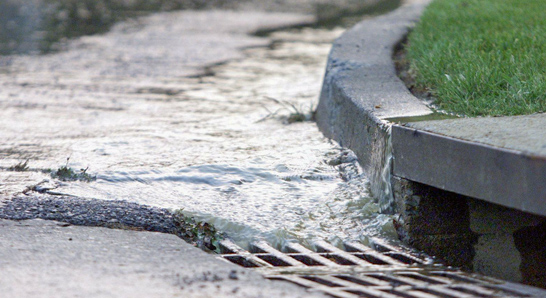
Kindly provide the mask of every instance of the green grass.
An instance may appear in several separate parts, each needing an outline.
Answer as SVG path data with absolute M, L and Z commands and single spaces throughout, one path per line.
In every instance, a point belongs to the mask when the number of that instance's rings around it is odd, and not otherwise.
M 529 114 L 546 111 L 546 0 L 436 0 L 426 10 L 421 19 L 408 38 L 407 55 L 410 65 L 409 73 L 413 78 L 416 90 L 429 92 L 435 100 L 435 105 L 446 111 L 469 116 L 493 116 Z

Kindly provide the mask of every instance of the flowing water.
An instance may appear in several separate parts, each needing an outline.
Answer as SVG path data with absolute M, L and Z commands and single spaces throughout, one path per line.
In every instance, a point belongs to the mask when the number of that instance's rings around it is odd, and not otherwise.
M 122 200 L 175 209 L 212 224 L 242 245 L 256 238 L 263 238 L 278 246 L 288 241 L 328 240 L 334 243 L 344 240 L 366 241 L 369 236 L 395 237 L 391 217 L 378 213 L 378 206 L 369 195 L 366 178 L 353 153 L 324 138 L 310 118 L 317 102 L 328 52 L 332 41 L 343 32 L 343 28 L 305 28 L 277 31 L 264 38 L 239 34 L 229 38 L 238 40 L 233 53 L 213 52 L 212 57 L 222 56 L 224 62 L 208 67 L 205 72 L 196 71 L 197 67 L 180 66 L 173 48 L 188 45 L 178 43 L 171 37 L 177 34 L 177 21 L 184 19 L 198 28 L 210 20 L 223 18 L 223 25 L 240 21 L 241 15 L 234 11 L 164 13 L 121 24 L 107 34 L 81 38 L 71 43 L 65 51 L 43 56 L 12 55 L 0 57 L 1 107 L 0 124 L 4 141 L 0 150 L 3 182 L 1 192 L 4 198 L 15 195 L 31 185 L 38 184 L 49 193 L 108 200 Z M 69 156 L 68 166 L 76 169 L 84 168 L 98 179 L 90 182 L 65 182 L 50 178 L 42 169 L 62 167 Z M 30 172 L 13 172 L 7 168 L 28 159 Z M 278 16 L 268 14 L 255 17 L 274 23 Z M 138 41 L 151 40 L 144 49 Z M 223 46 L 210 41 L 209 48 Z M 233 34 L 234 29 L 227 28 L 225 34 Z M 130 48 L 119 51 L 121 44 Z M 140 45 L 132 51 L 131 44 Z

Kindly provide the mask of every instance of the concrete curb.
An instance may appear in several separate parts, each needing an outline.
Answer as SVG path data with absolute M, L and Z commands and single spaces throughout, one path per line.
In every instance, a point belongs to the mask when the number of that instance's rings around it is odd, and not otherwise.
M 353 150 L 370 178 L 371 191 L 378 201 L 382 212 L 395 213 L 394 224 L 400 239 L 418 249 L 443 259 L 448 264 L 503 279 L 540 286 L 546 283 L 546 274 L 541 273 L 546 260 L 537 256 L 544 256 L 543 234 L 546 230 L 546 133 L 546 114 L 515 117 L 487 118 L 467 118 L 432 121 L 410 122 L 427 119 L 432 112 L 425 104 L 411 94 L 396 74 L 392 54 L 396 46 L 405 36 L 409 28 L 421 15 L 429 0 L 411 0 L 389 14 L 361 22 L 336 40 L 330 53 L 317 112 L 317 122 L 320 129 L 326 136 Z M 410 123 L 393 124 L 390 120 Z
M 439 188 L 522 211 L 544 216 L 546 215 L 546 156 L 523 150 L 497 146 L 500 140 L 496 139 L 490 145 L 484 141 L 488 134 L 502 130 L 502 124 L 511 123 L 518 119 L 521 123 L 516 130 L 525 130 L 525 124 L 533 121 L 536 116 L 447 120 L 418 123 L 410 123 L 405 126 L 393 126 L 392 132 L 394 157 L 393 175 Z M 472 134 L 462 139 L 450 134 L 443 133 L 451 124 L 461 132 L 472 130 Z M 542 124 L 546 126 L 546 116 L 538 115 Z M 545 132 L 543 128 L 536 132 Z M 512 131 L 517 128 L 508 128 Z
M 347 31 L 334 42 L 328 61 L 325 77 L 316 116 L 318 126 L 325 136 L 334 140 L 354 151 L 371 180 L 372 193 L 377 196 L 384 210 L 392 209 L 387 205 L 392 201 L 392 195 L 389 191 L 388 175 L 390 171 L 388 146 L 390 125 L 385 119 L 397 117 L 407 117 L 431 114 L 432 112 L 425 104 L 415 98 L 397 76 L 391 56 L 394 48 L 406 34 L 411 25 L 418 19 L 429 0 L 408 1 L 398 9 L 386 15 L 364 21 Z
M 391 56 L 396 45 L 401 41 L 411 25 L 418 19 L 429 0 L 410 0 L 390 14 L 362 22 L 342 35 L 334 44 L 329 59 L 317 114 L 317 123 L 322 132 L 328 137 L 355 151 L 365 169 L 370 174 L 372 193 L 378 198 L 383 211 L 394 211 L 394 201 L 389 185 L 390 181 L 389 174 L 438 188 L 539 215 L 546 216 L 546 131 L 546 115 L 514 117 L 462 119 L 430 121 L 393 125 L 386 120 L 392 118 L 420 116 L 433 113 L 421 101 L 410 94 L 404 84 L 396 75 Z M 510 141 L 527 130 L 517 141 Z M 390 147 L 388 142 L 392 142 L 392 166 Z

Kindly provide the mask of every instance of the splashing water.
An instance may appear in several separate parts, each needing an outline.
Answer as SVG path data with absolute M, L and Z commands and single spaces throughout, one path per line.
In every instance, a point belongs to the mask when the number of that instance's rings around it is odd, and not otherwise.
M 64 55 L 74 55 L 75 51 L 51 55 L 38 63 L 11 63 L 0 72 L 3 83 L 2 92 L 9 100 L 3 102 L 2 127 L 8 127 L 2 163 L 7 165 L 28 156 L 36 168 L 54 167 L 69 155 L 72 167 L 86 167 L 97 176 L 96 182 L 55 182 L 55 193 L 109 200 L 124 200 L 155 206 L 180 209 L 185 213 L 212 224 L 242 245 L 256 238 L 263 238 L 278 246 L 288 241 L 306 242 L 322 238 L 337 244 L 346 239 L 365 241 L 368 236 L 384 235 L 395 237 L 390 216 L 377 214 L 379 207 L 369 195 L 366 178 L 353 153 L 325 139 L 311 121 L 288 123 L 295 113 L 310 119 L 317 99 L 330 42 L 343 31 L 339 28 L 329 29 L 306 28 L 278 32 L 269 36 L 271 47 L 246 48 L 242 58 L 209 68 L 209 75 L 191 77 L 157 76 L 166 65 L 160 65 L 151 71 L 154 75 L 138 79 L 101 72 L 101 63 L 94 64 L 91 58 L 86 66 L 93 77 L 75 77 L 65 67 L 48 77 L 40 77 L 40 67 L 52 67 Z M 105 43 L 109 40 L 107 36 L 91 38 L 93 42 Z M 28 173 L 37 179 L 48 178 L 36 173 Z M 13 124 L 19 117 L 30 120 Z

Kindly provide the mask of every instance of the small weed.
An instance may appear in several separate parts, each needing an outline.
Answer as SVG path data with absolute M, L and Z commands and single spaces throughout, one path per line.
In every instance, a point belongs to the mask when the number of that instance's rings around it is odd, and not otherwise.
M 8 170 L 13 171 L 21 172 L 28 171 L 29 169 L 28 164 L 29 160 L 27 159 L 26 161 L 22 162 L 20 162 L 17 164 L 8 168 Z
M 315 117 L 315 110 L 312 104 L 307 114 L 302 107 L 298 108 L 293 104 L 285 101 L 281 101 L 271 97 L 266 97 L 266 98 L 282 106 L 274 112 L 269 111 L 266 107 L 266 110 L 270 113 L 266 116 L 257 122 L 261 122 L 275 116 L 281 111 L 285 110 L 290 112 L 286 120 L 286 123 L 291 124 L 296 122 L 313 121 Z
M 174 212 L 173 218 L 178 230 L 174 232 L 180 237 L 188 240 L 194 243 L 201 248 L 205 248 L 209 250 L 219 252 L 219 241 L 225 238 L 221 232 L 218 232 L 214 226 L 201 221 L 197 221 L 192 217 L 183 214 L 183 210 L 178 210 Z
M 88 167 L 84 169 L 80 169 L 78 172 L 68 166 L 70 158 L 67 158 L 66 165 L 63 166 L 54 171 L 49 170 L 51 177 L 58 179 L 62 181 L 81 181 L 88 182 L 96 180 L 96 177 L 91 175 L 87 173 Z
M 290 114 L 287 120 L 287 121 L 289 124 L 297 122 L 302 122 L 307 120 L 307 117 L 302 113 L 298 111 L 295 112 Z

